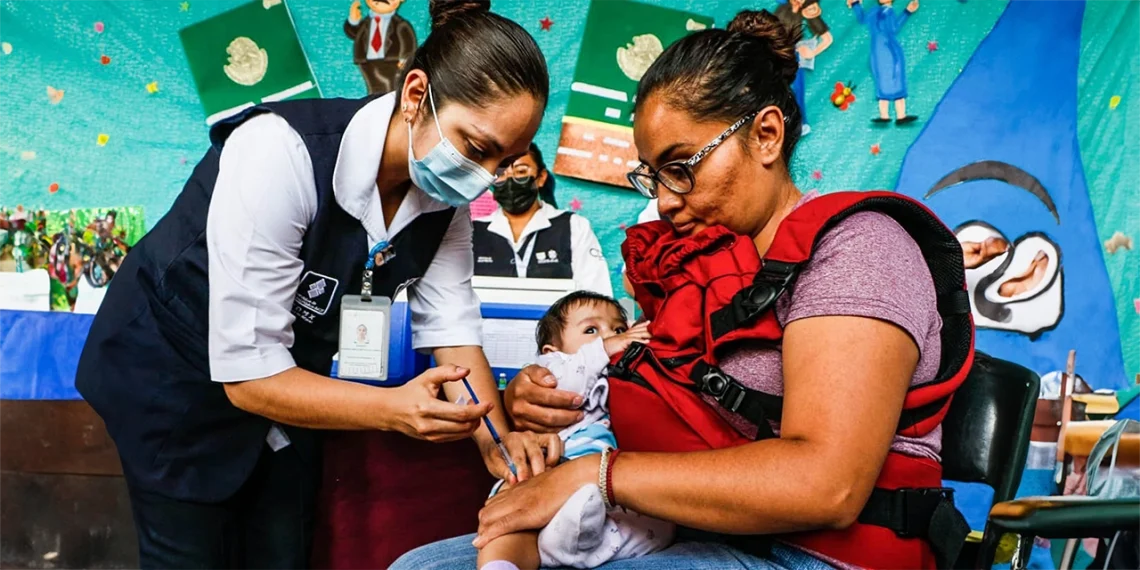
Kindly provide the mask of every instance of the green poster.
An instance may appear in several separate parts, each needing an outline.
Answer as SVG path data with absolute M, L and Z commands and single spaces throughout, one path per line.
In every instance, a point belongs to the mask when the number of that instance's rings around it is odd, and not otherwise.
M 320 98 L 320 92 L 296 32 L 289 10 L 284 2 L 268 0 L 255 0 L 247 4 L 184 28 L 179 33 L 198 92 L 207 116 L 206 124 L 212 124 L 245 108 L 260 103 L 300 98 Z
M 625 175 L 636 163 L 636 152 L 633 147 L 632 130 L 634 98 L 638 81 L 655 59 L 673 42 L 691 32 L 713 26 L 712 18 L 688 12 L 644 4 L 627 0 L 606 0 L 591 2 L 574 75 L 555 166 L 555 173 L 626 187 Z

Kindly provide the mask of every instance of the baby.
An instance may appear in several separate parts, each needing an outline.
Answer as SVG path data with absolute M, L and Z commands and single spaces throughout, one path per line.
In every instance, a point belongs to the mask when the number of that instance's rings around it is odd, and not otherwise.
M 608 416 L 608 381 L 603 373 L 611 357 L 622 352 L 633 342 L 646 342 L 650 339 L 646 322 L 627 329 L 627 314 L 613 298 L 586 291 L 578 291 L 565 296 L 552 305 L 539 322 L 535 336 L 541 353 L 536 363 L 546 368 L 557 378 L 559 389 L 576 392 L 582 396 L 584 419 L 558 433 L 564 445 L 564 461 L 617 447 Z M 482 570 L 513 570 L 546 567 L 592 568 L 610 561 L 646 555 L 660 550 L 672 543 L 674 524 L 642 516 L 618 507 L 607 512 L 596 484 L 588 484 L 572 495 L 541 532 L 525 532 L 503 536 L 486 545 L 479 553 L 477 566 Z M 496 493 L 503 483 L 499 482 L 491 493 Z

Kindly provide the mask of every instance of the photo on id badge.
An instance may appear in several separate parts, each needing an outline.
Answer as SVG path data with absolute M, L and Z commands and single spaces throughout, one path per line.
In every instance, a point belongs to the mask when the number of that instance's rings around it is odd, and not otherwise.
M 364 301 L 358 296 L 345 296 L 342 300 L 339 339 L 339 350 L 337 376 L 341 378 L 368 380 L 385 380 L 387 376 L 388 342 L 388 333 L 391 301 L 384 297 L 372 297 L 370 301 Z

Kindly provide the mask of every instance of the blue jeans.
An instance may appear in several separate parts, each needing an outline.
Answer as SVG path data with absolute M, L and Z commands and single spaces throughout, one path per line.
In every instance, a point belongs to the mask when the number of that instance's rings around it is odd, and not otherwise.
M 712 542 L 679 542 L 669 548 L 647 556 L 611 562 L 597 568 L 601 570 L 834 570 L 830 565 L 799 550 L 779 544 L 774 545 L 767 557 L 762 558 L 745 553 L 723 544 Z M 424 546 L 407 553 L 398 559 L 388 570 L 470 570 L 476 567 L 477 551 L 471 544 L 475 535 L 467 535 Z

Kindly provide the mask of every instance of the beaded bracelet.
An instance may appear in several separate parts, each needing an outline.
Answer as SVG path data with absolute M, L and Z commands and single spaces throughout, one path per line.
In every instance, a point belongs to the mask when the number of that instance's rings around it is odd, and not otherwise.
M 616 464 L 616 460 L 620 452 L 620 449 L 614 448 L 610 455 L 607 463 L 606 480 L 607 502 L 609 507 L 613 507 L 616 506 L 616 501 L 613 480 L 614 465 Z
M 610 500 L 610 493 L 608 487 L 608 480 L 607 476 L 609 472 L 608 466 L 611 454 L 613 449 L 608 447 L 602 451 L 599 466 L 597 485 L 604 504 L 607 509 L 613 508 L 613 504 Z

